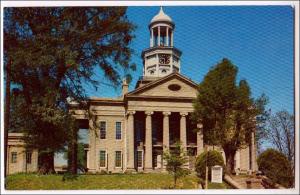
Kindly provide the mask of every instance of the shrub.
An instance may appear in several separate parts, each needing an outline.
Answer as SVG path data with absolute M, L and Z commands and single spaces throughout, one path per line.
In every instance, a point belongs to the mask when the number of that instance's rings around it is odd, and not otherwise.
M 257 161 L 258 165 L 258 169 L 261 171 L 270 179 L 275 183 L 278 183 L 286 187 L 292 187 L 294 182 L 294 178 L 292 169 L 290 163 L 285 155 L 278 151 L 273 149 L 268 149 L 265 151 L 259 156 Z
M 210 181 L 211 177 L 211 167 L 217 165 L 222 166 L 223 168 L 223 175 L 224 173 L 224 166 L 225 168 L 223 157 L 220 152 L 213 150 L 212 151 L 204 152 L 199 155 L 196 160 L 195 167 L 197 174 L 197 175 L 200 179 L 205 179 L 206 162 L 206 158 L 207 158 L 208 174 L 208 178 Z

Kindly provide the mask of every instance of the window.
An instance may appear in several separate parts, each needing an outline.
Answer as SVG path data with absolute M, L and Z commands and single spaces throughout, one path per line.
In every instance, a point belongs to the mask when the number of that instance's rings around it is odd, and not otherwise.
M 154 73 L 153 69 L 152 71 L 151 69 L 150 74 L 153 75 Z
M 17 152 L 12 152 L 11 155 L 11 163 L 16 163 L 17 161 Z
M 106 167 L 106 151 L 102 150 L 101 152 L 100 150 L 100 167 Z
M 31 164 L 32 154 L 32 152 L 26 152 L 26 162 L 27 164 Z
M 137 151 L 137 163 L 139 168 L 142 168 L 143 166 L 143 151 Z
M 116 139 L 119 140 L 122 138 L 122 133 L 121 122 L 116 122 Z
M 161 72 L 165 74 L 166 73 L 167 73 L 166 69 L 163 69 Z
M 122 155 L 121 151 L 116 151 L 115 154 L 115 167 L 121 167 L 122 165 Z
M 101 121 L 100 124 L 100 139 L 106 139 L 106 122 L 105 121 Z

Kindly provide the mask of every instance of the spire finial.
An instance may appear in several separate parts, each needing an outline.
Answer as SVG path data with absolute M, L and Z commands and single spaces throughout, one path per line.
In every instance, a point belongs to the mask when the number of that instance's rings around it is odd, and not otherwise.
M 160 11 L 163 12 L 163 6 L 160 6 Z

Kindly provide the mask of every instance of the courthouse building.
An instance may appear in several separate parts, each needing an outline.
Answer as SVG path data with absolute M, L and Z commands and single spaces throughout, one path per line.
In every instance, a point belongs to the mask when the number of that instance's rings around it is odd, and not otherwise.
M 114 172 L 123 172 L 127 170 L 144 171 L 164 170 L 165 166 L 162 157 L 163 152 L 172 148 L 177 140 L 181 142 L 189 157 L 189 167 L 193 169 L 195 156 L 200 154 L 204 151 L 203 138 L 201 130 L 197 133 L 193 130 L 198 127 L 191 122 L 191 114 L 193 111 L 193 101 L 197 95 L 197 84 L 185 76 L 180 73 L 181 69 L 181 51 L 174 46 L 175 28 L 175 24 L 169 16 L 165 14 L 162 7 L 158 14 L 154 16 L 149 25 L 150 37 L 150 47 L 142 51 L 141 56 L 143 60 L 143 71 L 142 75 L 137 82 L 134 90 L 129 92 L 128 85 L 124 80 L 122 87 L 122 96 L 115 98 L 108 98 L 96 97 L 90 98 L 89 105 L 89 116 L 88 118 L 85 111 L 76 110 L 76 118 L 89 121 L 89 148 L 87 148 L 87 167 L 90 172 L 99 172 L 102 170 Z M 238 151 L 235 157 L 235 168 L 242 170 L 256 170 L 256 152 L 253 132 L 252 137 L 252 144 L 244 149 Z M 220 150 L 224 157 L 225 158 L 224 152 Z
M 182 52 L 174 46 L 175 30 L 175 23 L 161 8 L 158 14 L 154 16 L 149 25 L 150 43 L 148 48 L 142 51 L 141 56 L 143 60 L 143 71 L 142 75 L 137 82 L 134 91 L 128 91 L 128 85 L 124 79 L 122 86 L 122 96 L 114 98 L 91 97 L 88 102 L 88 112 L 85 110 L 81 110 L 74 104 L 74 115 L 82 125 L 82 127 L 88 129 L 89 139 L 88 147 L 86 148 L 87 164 L 88 171 L 93 173 L 103 171 L 114 172 L 137 171 L 163 171 L 165 167 L 162 156 L 163 152 L 167 150 L 172 150 L 176 141 L 180 141 L 188 155 L 189 161 L 188 166 L 193 170 L 195 157 L 204 151 L 203 136 L 201 129 L 197 132 L 193 130 L 201 127 L 191 123 L 191 114 L 193 111 L 193 101 L 197 95 L 197 84 L 185 76 L 181 74 L 181 58 Z M 254 137 L 254 133 L 252 133 L 251 144 L 238 151 L 235 156 L 235 168 L 246 171 L 251 170 L 256 170 L 256 153 Z M 217 147 L 214 148 L 220 151 L 225 159 L 224 152 Z

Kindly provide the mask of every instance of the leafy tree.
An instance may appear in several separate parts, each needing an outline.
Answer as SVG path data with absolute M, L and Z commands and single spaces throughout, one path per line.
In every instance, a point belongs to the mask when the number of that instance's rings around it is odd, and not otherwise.
M 259 98 L 254 102 L 255 104 L 256 109 L 257 109 L 259 114 L 256 117 L 256 129 L 255 136 L 257 151 L 259 155 L 262 151 L 261 152 L 262 147 L 261 147 L 265 139 L 266 139 L 268 130 L 267 129 L 268 120 L 270 116 L 271 112 L 271 109 L 266 109 L 266 106 L 269 101 L 265 94 L 262 94 L 260 98 Z
M 78 144 L 77 149 L 77 163 L 78 169 L 83 170 L 87 169 L 86 168 L 86 158 L 84 149 L 84 145 L 86 144 L 82 143 L 76 143 Z M 65 151 L 63 156 L 64 158 L 64 159 L 68 160 L 69 156 L 68 157 L 69 153 L 68 151 Z
M 274 149 L 268 149 L 265 151 L 259 156 L 257 161 L 259 170 L 260 170 L 275 183 L 277 183 L 281 184 L 286 187 L 292 187 L 294 183 L 294 178 L 290 162 L 284 154 Z
M 272 143 L 273 147 L 285 155 L 288 159 L 292 166 L 293 171 L 294 169 L 294 165 L 295 143 L 295 138 L 294 133 L 295 135 L 294 124 L 294 116 L 290 114 L 285 110 L 282 110 L 269 117 L 267 123 L 267 132 L 266 140 L 270 143 Z
M 180 143 L 178 142 L 176 142 L 175 147 L 170 151 L 168 151 L 164 152 L 163 157 L 164 160 L 166 160 L 166 168 L 169 173 L 173 175 L 174 181 L 174 188 L 176 188 L 177 181 L 178 179 L 187 175 L 190 173 L 189 169 L 183 167 L 185 163 L 189 162 L 188 161 L 187 157 Z
M 86 108 L 87 97 L 84 87 L 91 84 L 97 91 L 98 85 L 103 79 L 95 76 L 95 71 L 101 70 L 106 78 L 116 87 L 121 81 L 121 77 L 127 77 L 130 81 L 130 71 L 135 70 L 135 65 L 130 63 L 132 51 L 129 46 L 133 36 L 134 25 L 126 18 L 126 7 L 49 7 L 45 8 L 29 7 L 15 7 L 13 8 L 4 8 L 4 56 L 5 62 L 11 61 L 11 81 L 19 91 L 18 96 L 24 100 L 18 107 L 22 112 L 12 114 L 17 118 L 23 118 L 22 123 L 14 124 L 15 129 L 22 129 L 26 136 L 27 146 L 39 149 L 40 170 L 44 173 L 54 172 L 54 152 L 61 151 L 67 143 L 72 144 L 72 161 L 76 162 L 76 148 L 77 144 L 74 136 L 78 128 L 69 111 L 69 100 L 79 102 L 82 109 Z M 76 171 L 76 163 L 73 164 L 72 172 Z
M 213 150 L 211 151 L 204 152 L 199 155 L 196 160 L 195 167 L 197 174 L 198 177 L 204 180 L 205 180 L 205 176 L 206 166 L 208 166 L 208 177 L 210 180 L 211 176 L 211 167 L 217 165 L 222 166 L 224 170 L 224 162 L 223 157 L 221 153 L 215 150 Z
M 250 144 L 251 140 L 251 133 L 255 130 L 256 126 L 259 121 L 255 120 L 257 116 L 260 116 L 263 112 L 265 100 L 265 96 L 260 97 L 258 100 L 254 100 L 251 96 L 250 86 L 248 84 L 246 80 L 240 80 L 237 86 L 236 79 L 238 68 L 231 63 L 228 59 L 223 59 L 220 63 L 213 67 L 212 67 L 198 87 L 198 94 L 194 104 L 193 120 L 197 123 L 202 123 L 205 143 L 211 145 L 220 145 L 224 150 L 226 158 L 226 171 L 230 174 L 234 169 L 234 156 L 237 150 Z

